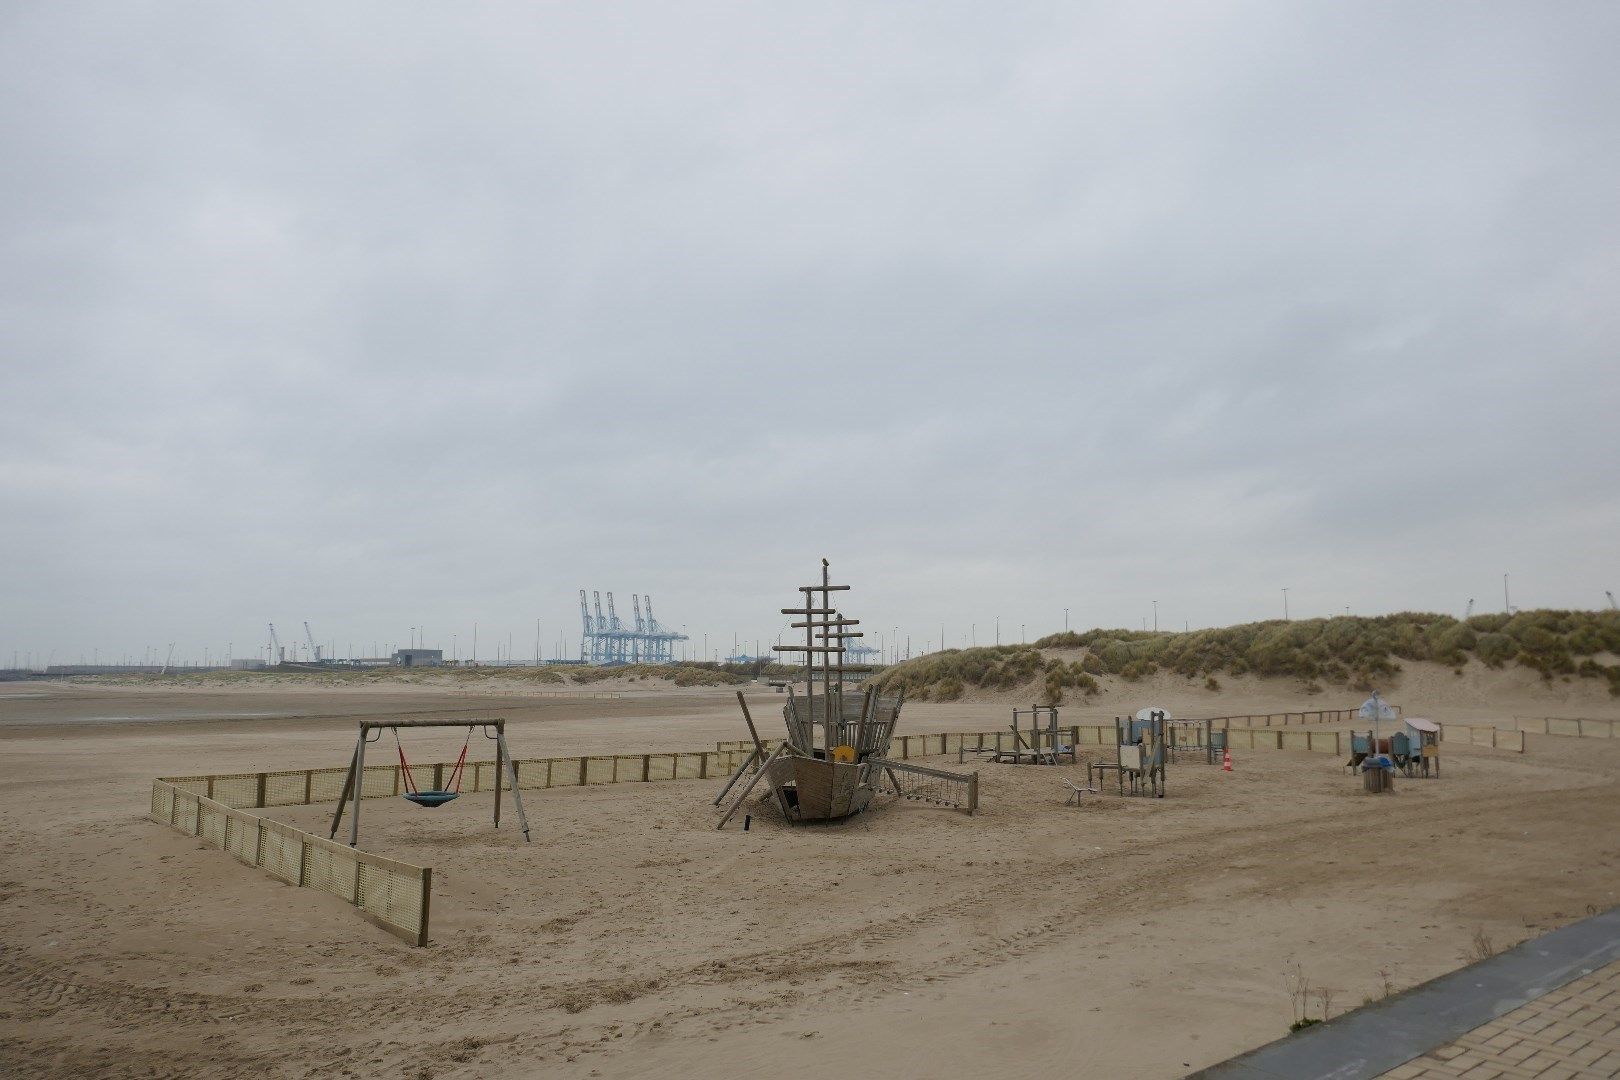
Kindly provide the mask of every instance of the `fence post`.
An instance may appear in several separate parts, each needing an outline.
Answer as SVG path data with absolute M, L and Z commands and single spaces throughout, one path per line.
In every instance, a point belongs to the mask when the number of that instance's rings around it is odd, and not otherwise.
M 309 805 L 312 797 L 312 776 L 313 770 L 305 770 L 304 781 L 304 786 L 303 805 Z
M 301 888 L 305 887 L 307 864 L 307 844 L 301 831 L 298 838 L 299 847 L 299 869 L 297 886 Z
M 641 778 L 642 782 L 648 782 L 650 779 L 650 754 L 643 755 L 642 766 L 642 773 Z
M 267 774 L 263 772 L 257 773 L 256 796 L 256 807 L 261 809 L 266 807 L 267 787 Z
M 417 941 L 417 947 L 425 947 L 428 942 L 428 934 L 432 877 L 432 867 L 423 867 L 422 871 L 421 886 L 422 901 L 420 913 L 420 923 Z
M 588 757 L 582 755 L 579 759 L 580 766 L 579 769 L 579 785 L 583 786 L 587 783 Z

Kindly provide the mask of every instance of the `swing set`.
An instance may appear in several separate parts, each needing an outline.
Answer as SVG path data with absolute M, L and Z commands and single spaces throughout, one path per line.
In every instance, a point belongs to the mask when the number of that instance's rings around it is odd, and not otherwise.
M 531 841 L 529 826 L 519 793 L 514 765 L 505 738 L 505 720 L 499 718 L 487 720 L 402 720 L 383 722 L 361 721 L 356 745 L 332 822 L 328 839 L 335 839 L 346 807 L 352 800 L 349 845 L 354 848 L 358 843 L 360 808 L 364 785 L 366 747 L 381 740 L 384 730 L 393 731 L 399 763 L 399 777 L 405 789 L 400 795 L 408 801 L 422 808 L 437 808 L 459 797 L 472 735 L 481 728 L 485 738 L 495 743 L 496 770 L 493 817 L 495 827 L 499 829 L 504 785 L 510 788 L 525 842 Z M 432 765 L 434 779 L 432 788 L 422 788 L 416 779 L 400 739 L 399 728 L 466 727 L 466 736 L 458 757 L 445 778 L 443 763 Z

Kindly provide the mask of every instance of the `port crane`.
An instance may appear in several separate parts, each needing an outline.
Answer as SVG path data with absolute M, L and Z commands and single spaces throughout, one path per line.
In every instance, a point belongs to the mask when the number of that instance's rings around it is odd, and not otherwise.
M 317 644 L 313 636 L 309 623 L 306 619 L 303 623 L 313 662 L 318 663 L 322 662 L 321 646 Z

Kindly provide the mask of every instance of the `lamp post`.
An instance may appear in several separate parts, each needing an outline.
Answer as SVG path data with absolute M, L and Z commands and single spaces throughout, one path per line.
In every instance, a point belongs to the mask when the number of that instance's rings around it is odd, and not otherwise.
M 1289 621 L 1288 594 L 1289 590 L 1288 586 L 1281 589 L 1284 609 L 1284 617 L 1285 621 Z

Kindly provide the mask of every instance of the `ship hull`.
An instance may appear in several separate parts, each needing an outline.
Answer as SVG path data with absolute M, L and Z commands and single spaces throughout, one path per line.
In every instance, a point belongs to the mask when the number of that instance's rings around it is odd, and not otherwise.
M 786 815 L 796 821 L 834 820 L 856 814 L 867 808 L 874 793 L 869 777 L 870 767 L 863 764 L 837 762 L 816 758 L 790 756 L 773 763 L 769 779 Z

